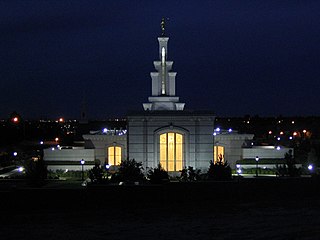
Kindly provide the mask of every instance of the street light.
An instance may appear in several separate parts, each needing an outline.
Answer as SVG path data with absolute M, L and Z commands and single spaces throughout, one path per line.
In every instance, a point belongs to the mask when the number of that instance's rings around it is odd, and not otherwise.
M 256 161 L 256 177 L 258 177 L 258 168 L 259 158 L 257 155 L 255 159 Z
M 82 182 L 84 179 L 84 167 L 85 161 L 83 158 L 80 162 L 82 167 Z

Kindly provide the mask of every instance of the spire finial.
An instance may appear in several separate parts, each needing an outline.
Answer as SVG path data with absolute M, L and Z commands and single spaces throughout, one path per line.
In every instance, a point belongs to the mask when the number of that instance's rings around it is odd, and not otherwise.
M 162 32 L 161 36 L 165 36 L 165 23 L 166 25 L 165 20 L 166 20 L 164 16 L 161 21 L 161 28 Z

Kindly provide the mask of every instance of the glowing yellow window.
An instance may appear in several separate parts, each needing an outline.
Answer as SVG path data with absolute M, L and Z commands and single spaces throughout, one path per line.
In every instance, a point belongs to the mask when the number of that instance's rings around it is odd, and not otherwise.
M 165 133 L 160 135 L 160 163 L 163 168 L 168 171 L 178 171 L 182 170 L 183 166 L 183 135 L 181 134 L 169 132 L 170 133 Z
M 214 146 L 214 163 L 216 163 L 220 161 L 224 162 L 224 147 L 222 146 Z
M 108 164 L 111 165 L 120 165 L 121 161 L 121 147 L 115 146 L 110 146 L 112 147 L 108 147 Z

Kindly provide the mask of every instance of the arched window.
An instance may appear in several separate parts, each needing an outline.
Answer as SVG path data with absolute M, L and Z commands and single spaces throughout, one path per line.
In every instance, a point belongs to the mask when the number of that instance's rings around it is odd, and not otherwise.
M 214 146 L 214 163 L 221 162 L 225 163 L 224 162 L 224 147 L 222 146 Z
M 117 146 L 112 146 L 108 147 L 108 164 L 111 165 L 120 165 L 121 161 L 121 147 Z
M 159 135 L 161 136 L 160 137 L 160 163 L 163 168 L 168 171 L 178 171 L 182 170 L 183 166 L 183 135 L 178 133 L 170 132 Z

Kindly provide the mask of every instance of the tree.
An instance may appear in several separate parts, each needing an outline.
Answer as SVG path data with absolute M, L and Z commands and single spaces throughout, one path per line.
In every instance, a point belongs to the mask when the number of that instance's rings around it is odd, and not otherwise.
M 164 169 L 162 167 L 160 163 L 159 163 L 157 167 L 153 169 L 150 169 L 147 174 L 148 178 L 149 178 L 151 183 L 157 184 L 167 182 L 169 182 L 169 177 L 168 172 Z
M 296 163 L 294 159 L 292 154 L 292 150 L 289 150 L 284 156 L 285 163 L 287 166 L 287 174 L 291 177 L 296 177 L 301 175 L 300 173 L 300 169 L 297 168 L 295 164 L 297 164 Z
M 35 161 L 31 158 L 27 159 L 24 164 L 25 171 L 26 175 L 26 179 L 28 180 L 30 184 L 34 185 L 41 186 L 45 184 L 45 180 L 47 177 L 47 167 L 44 162 L 42 158 L 39 157 L 39 159 Z
M 232 177 L 232 172 L 230 167 L 228 163 L 225 161 L 224 160 L 222 155 L 220 155 L 217 162 L 215 163 L 212 161 L 210 161 L 210 165 L 207 174 L 208 180 L 230 180 Z

